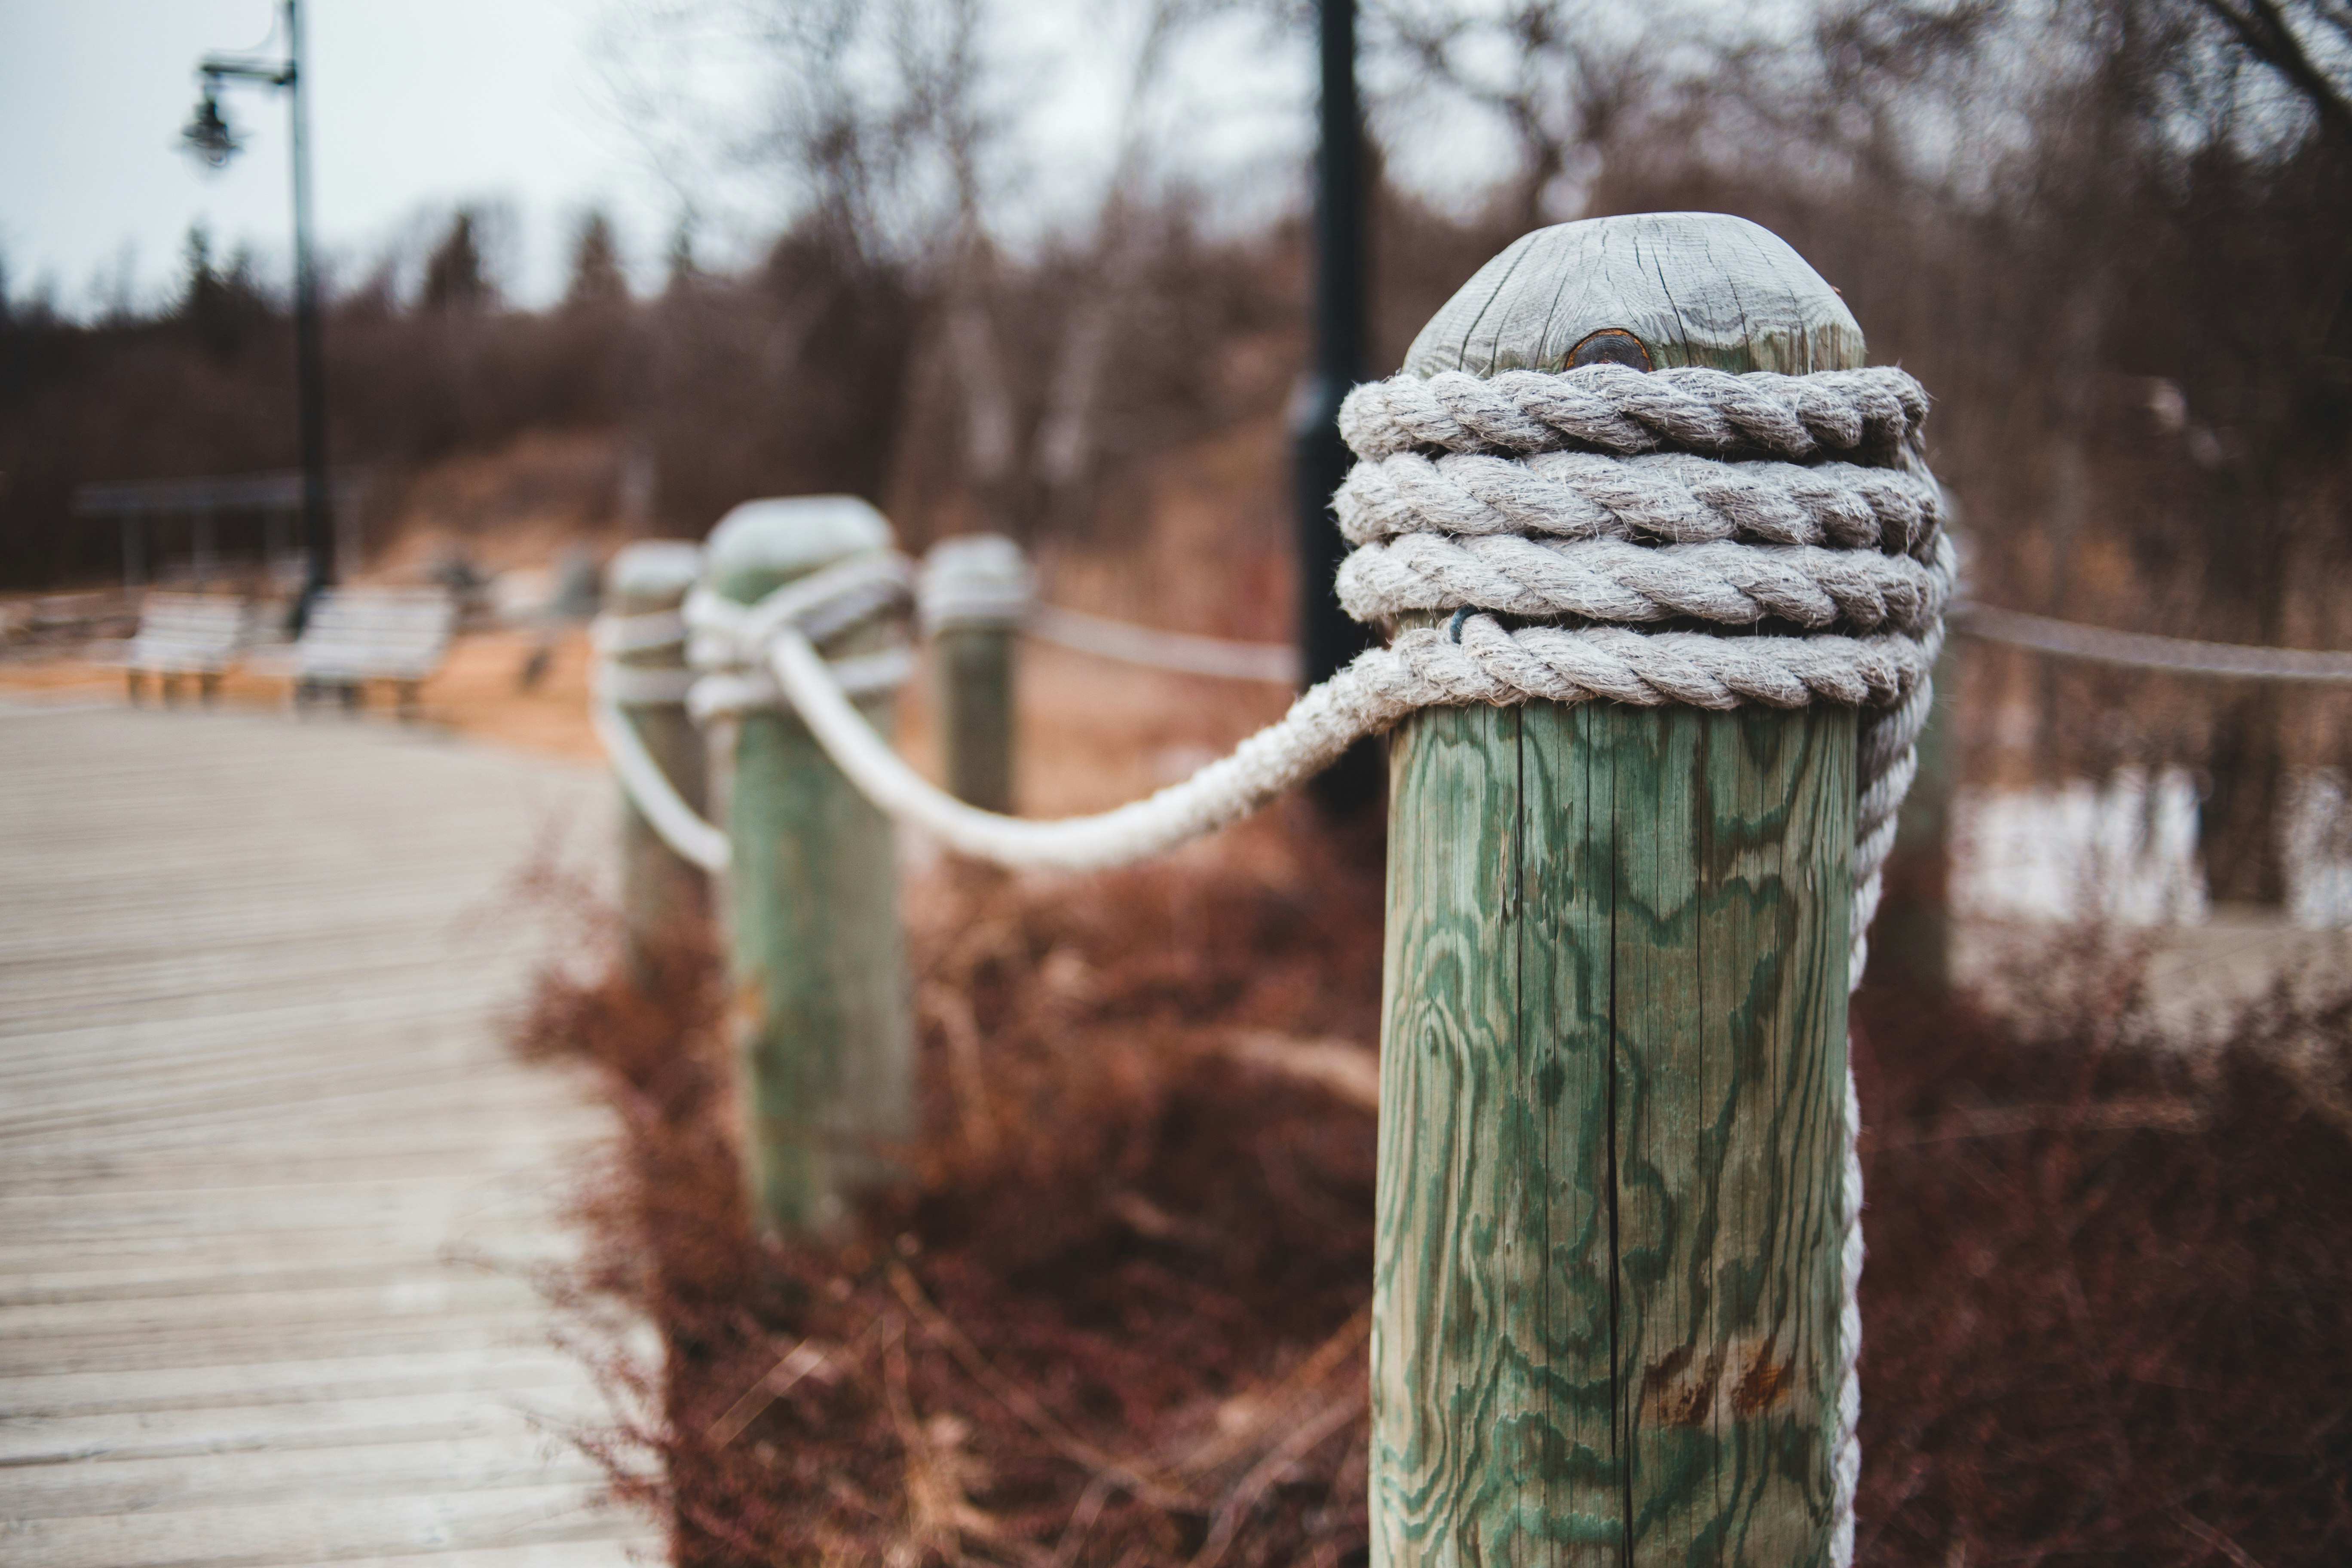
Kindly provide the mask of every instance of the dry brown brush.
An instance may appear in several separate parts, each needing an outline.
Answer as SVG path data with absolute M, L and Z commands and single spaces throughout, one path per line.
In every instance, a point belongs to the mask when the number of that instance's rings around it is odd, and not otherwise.
M 1365 1560 L 1366 1321 L 1372 1242 L 1373 1120 L 1328 1058 L 1331 1037 L 1372 1038 L 1380 957 L 1378 880 L 1311 838 L 1264 823 L 1164 865 L 1098 878 L 1029 881 L 943 875 L 920 884 L 910 908 L 926 1100 L 912 1184 L 828 1243 L 757 1243 L 740 1199 L 709 954 L 684 944 L 651 986 L 550 982 L 524 1038 L 531 1050 L 585 1055 L 600 1068 L 625 1129 L 585 1210 L 593 1247 L 570 1300 L 625 1306 L 656 1324 L 667 1352 L 658 1370 L 604 1365 L 648 1416 L 587 1438 L 625 1494 L 667 1520 L 678 1563 L 1334 1564 Z M 1864 1562 L 2332 1564 L 2352 1545 L 2352 1006 L 2260 1008 L 2217 1057 L 2150 1049 L 2131 964 L 2075 958 L 2053 985 L 2062 1003 L 2031 1040 L 1958 1005 L 1928 1011 L 1866 992 L 1857 1014 L 1870 1197 Z

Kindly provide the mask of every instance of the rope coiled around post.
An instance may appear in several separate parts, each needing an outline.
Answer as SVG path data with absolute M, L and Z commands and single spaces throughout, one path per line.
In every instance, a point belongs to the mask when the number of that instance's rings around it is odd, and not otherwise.
M 1598 365 L 1569 372 L 1391 378 L 1351 393 L 1340 421 L 1360 460 L 1335 500 L 1354 550 L 1341 568 L 1338 592 L 1358 619 L 1387 625 L 1414 612 L 1456 613 L 1452 626 L 1405 628 L 1300 699 L 1286 716 L 1192 778 L 1101 816 L 1044 823 L 981 813 L 937 791 L 866 730 L 817 720 L 904 677 L 901 650 L 825 667 L 814 648 L 838 631 L 905 599 L 912 568 L 894 554 L 862 556 L 803 577 L 748 607 L 698 589 L 681 614 L 698 718 L 788 702 L 816 731 L 837 764 L 886 810 L 930 829 L 959 851 L 1019 865 L 1079 869 L 1140 858 L 1229 822 L 1321 769 L 1354 742 L 1423 707 L 1545 700 L 1792 707 L 1821 700 L 1866 708 L 1857 847 L 1857 925 L 1864 924 L 1925 700 L 1954 569 L 1937 487 L 1917 453 L 1926 395 L 1899 370 L 1793 376 Z M 625 673 L 609 689 L 617 705 L 635 694 Z
M 1915 380 L 1892 368 L 1787 376 L 1601 364 L 1564 372 L 1402 376 L 1355 389 L 1343 405 L 1340 427 L 1360 459 L 1334 501 L 1351 551 L 1335 585 L 1351 616 L 1393 628 L 1388 641 L 1301 696 L 1283 718 L 1182 783 L 1100 816 L 1044 823 L 982 812 L 944 794 L 907 766 L 855 709 L 851 688 L 885 671 L 825 664 L 817 645 L 904 596 L 908 568 L 897 555 L 861 556 L 795 582 L 750 607 L 697 591 L 682 613 L 697 716 L 781 702 L 796 710 L 835 763 L 881 810 L 929 830 L 957 851 L 1016 866 L 1081 868 L 1139 859 L 1228 823 L 1323 769 L 1356 741 L 1426 707 L 1599 700 L 1715 709 L 1833 702 L 1860 709 L 1849 984 L 1858 984 L 1899 805 L 1910 784 L 1957 569 L 1939 488 L 1927 468 L 1919 432 L 1928 402 Z M 1860 1215 L 1859 1110 L 1848 1072 L 1841 1252 L 1843 1279 L 1832 1557 L 1851 1563 L 1858 1471 Z M 600 729 L 615 728 L 623 688 L 600 688 Z M 1451 616 L 1444 625 L 1398 625 L 1419 616 Z

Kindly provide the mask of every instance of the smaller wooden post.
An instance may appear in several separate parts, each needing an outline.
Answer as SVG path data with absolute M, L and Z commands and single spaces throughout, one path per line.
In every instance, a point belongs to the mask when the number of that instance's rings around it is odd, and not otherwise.
M 920 616 L 930 643 L 947 788 L 959 798 L 987 810 L 1010 813 L 1015 793 L 1013 645 L 1030 597 L 1030 574 L 1018 544 L 999 534 L 970 534 L 942 540 L 926 557 L 919 589 Z
M 914 1129 L 911 1038 L 891 823 L 843 776 L 794 713 L 772 709 L 745 713 L 736 724 L 725 812 L 732 858 L 728 880 L 730 979 L 748 1180 L 756 1212 L 768 1228 L 787 1232 L 824 1228 L 843 1218 L 854 1195 L 897 1175 L 890 1153 Z M 705 547 L 704 581 L 722 596 L 747 605 L 815 570 L 893 546 L 890 526 L 868 503 L 851 496 L 747 501 L 720 522 Z M 876 616 L 829 637 L 820 651 L 830 657 L 877 652 L 901 645 L 898 617 Z M 860 701 L 866 717 L 887 733 L 891 703 L 887 695 Z
M 631 972 L 641 983 L 652 979 L 659 954 L 677 944 L 685 928 L 709 918 L 709 884 L 705 872 L 672 852 L 625 793 L 622 816 L 622 905 L 625 957 Z M 684 647 L 675 645 L 619 652 L 614 662 L 626 668 L 675 672 L 679 692 L 676 701 L 636 701 L 624 707 L 625 716 L 683 802 L 698 812 L 706 807 L 706 747 L 684 704 Z M 701 548 L 685 542 L 641 542 L 623 548 L 605 569 L 606 608 L 617 618 L 676 613 L 701 570 Z

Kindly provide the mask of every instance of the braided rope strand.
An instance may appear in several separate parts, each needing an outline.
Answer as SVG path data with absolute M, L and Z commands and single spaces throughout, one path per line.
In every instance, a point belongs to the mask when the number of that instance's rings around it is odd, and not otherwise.
M 1560 373 L 1509 371 L 1486 378 L 1448 371 L 1426 378 L 1401 375 L 1354 389 L 1344 402 L 1339 420 L 1342 436 L 1360 457 L 1372 460 L 1415 448 L 1530 453 L 1573 446 L 1624 457 L 1670 447 L 1711 456 L 1759 452 L 1797 458 L 1873 445 L 1891 448 L 1915 438 L 1927 409 L 1925 394 L 1908 374 L 1884 368 L 1793 376 L 1758 373 L 1738 375 L 1702 366 L 1649 372 L 1603 363 Z
M 1343 535 L 1355 545 L 1431 531 L 1456 537 L 1520 533 L 1563 538 L 1627 538 L 1685 543 L 1717 540 L 1926 553 L 1940 526 L 1941 489 L 1925 473 L 1830 460 L 1808 466 L 1776 460 L 1729 462 L 1674 451 L 1620 458 L 1581 451 L 1545 451 L 1517 458 L 1479 452 L 1428 454 L 1410 449 L 1357 463 L 1333 500 Z
M 1541 540 L 1509 533 L 1462 539 L 1416 532 L 1360 546 L 1344 560 L 1336 581 L 1341 604 L 1359 618 L 1465 605 L 1523 616 L 1564 616 L 1617 624 L 1637 625 L 1686 617 L 1734 627 L 1778 619 L 1811 630 L 1919 632 L 1942 615 L 1952 567 L 1941 558 L 1926 565 L 1906 555 L 1800 545 L 1752 545 L 1730 542 L 1644 546 L 1616 539 Z

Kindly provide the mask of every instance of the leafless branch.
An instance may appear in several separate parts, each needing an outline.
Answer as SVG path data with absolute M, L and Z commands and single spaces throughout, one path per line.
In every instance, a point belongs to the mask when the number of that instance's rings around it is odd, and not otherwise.
M 2245 49 L 2289 80 L 2326 124 L 2340 135 L 2352 138 L 2352 89 L 2332 78 L 2315 59 L 2277 0 L 2197 0 L 2202 9 L 2222 24 Z M 2311 0 L 2309 6 L 2315 17 L 2352 40 L 2352 8 L 2326 4 L 2328 0 Z

